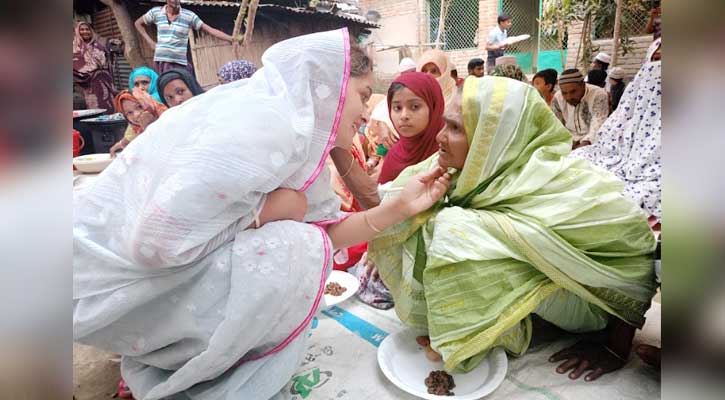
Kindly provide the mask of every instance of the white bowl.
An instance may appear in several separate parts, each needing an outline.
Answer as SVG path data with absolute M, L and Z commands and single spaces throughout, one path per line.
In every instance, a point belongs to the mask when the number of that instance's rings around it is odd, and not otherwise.
M 77 170 L 84 173 L 98 173 L 104 170 L 113 160 L 109 153 L 98 153 L 96 154 L 91 154 L 79 156 L 73 159 L 73 163 Z

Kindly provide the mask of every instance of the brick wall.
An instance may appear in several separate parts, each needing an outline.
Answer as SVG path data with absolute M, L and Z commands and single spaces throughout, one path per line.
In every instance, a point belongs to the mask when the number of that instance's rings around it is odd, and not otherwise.
M 625 80 L 629 80 L 637 73 L 643 62 L 650 44 L 652 43 L 652 35 L 629 37 L 632 42 L 630 51 L 625 56 L 620 46 L 617 66 L 623 68 L 625 75 Z M 576 56 L 577 49 L 581 41 L 582 29 L 583 24 L 580 21 L 571 25 L 568 30 L 569 36 L 569 49 L 567 57 L 567 68 L 577 68 L 584 69 L 582 64 L 577 64 Z M 593 45 L 599 46 L 599 50 L 611 55 L 613 52 L 613 43 L 612 39 L 602 39 L 592 41 Z
M 429 4 L 427 0 L 360 0 L 359 5 L 364 11 L 375 10 L 381 14 L 380 24 L 384 25 L 389 18 L 403 15 L 418 14 L 418 40 L 422 43 L 429 43 L 436 39 L 429 37 L 429 13 L 428 8 Z M 486 58 L 485 42 L 489 32 L 497 24 L 498 8 L 498 0 L 479 0 L 479 19 L 477 48 L 459 50 L 447 52 L 449 59 L 458 71 L 459 77 L 463 78 L 467 77 L 467 66 L 469 59 L 477 57 Z M 391 80 L 393 74 L 378 72 L 377 77 L 381 87 L 385 86 L 385 82 Z M 411 43 L 411 49 L 415 58 L 422 52 L 432 47 L 429 46 L 417 47 L 418 43 Z

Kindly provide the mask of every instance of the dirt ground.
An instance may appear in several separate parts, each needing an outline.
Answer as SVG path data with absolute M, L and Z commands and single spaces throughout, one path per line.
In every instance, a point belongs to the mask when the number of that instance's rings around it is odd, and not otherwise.
M 74 395 L 76 400 L 88 400 L 111 399 L 117 392 L 117 386 L 120 379 L 120 364 L 117 357 L 113 354 L 107 353 L 92 347 L 74 343 L 73 352 L 73 361 L 74 375 L 73 379 L 74 387 Z

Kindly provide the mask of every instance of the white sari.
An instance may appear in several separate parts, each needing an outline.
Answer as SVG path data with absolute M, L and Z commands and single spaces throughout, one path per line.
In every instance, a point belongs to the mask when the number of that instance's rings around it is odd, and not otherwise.
M 220 86 L 166 112 L 137 139 L 75 200 L 74 233 L 74 340 L 123 355 L 121 373 L 137 400 L 169 398 L 212 399 L 265 399 L 274 396 L 293 375 L 304 349 L 310 322 L 322 300 L 326 276 L 331 266 L 331 242 L 323 228 L 313 224 L 284 221 L 269 223 L 259 229 L 245 229 L 254 219 L 254 212 L 262 207 L 266 194 L 280 187 L 304 191 L 309 202 L 305 221 L 319 221 L 337 217 L 340 203 L 329 185 L 329 172 L 323 163 L 336 137 L 350 72 L 349 35 L 345 29 L 294 38 L 274 45 L 263 54 L 263 67 L 251 78 Z

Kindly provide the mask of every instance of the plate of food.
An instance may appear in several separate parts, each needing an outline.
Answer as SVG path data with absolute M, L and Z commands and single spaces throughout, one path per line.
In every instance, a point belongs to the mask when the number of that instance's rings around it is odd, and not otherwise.
M 443 370 L 443 363 L 439 356 L 430 348 L 428 339 L 412 330 L 407 329 L 388 336 L 383 340 L 378 349 L 378 363 L 383 373 L 394 385 L 411 394 L 424 399 L 435 400 L 441 399 L 464 400 L 477 400 L 493 392 L 504 380 L 507 370 L 507 357 L 505 351 L 499 347 L 494 348 L 482 362 L 470 372 L 463 374 L 454 373 L 450 374 Z
M 360 284 L 357 278 L 351 274 L 343 271 L 333 270 L 326 281 L 324 295 L 325 301 L 328 307 L 341 303 L 354 295 L 357 291 Z
M 79 171 L 83 173 L 99 173 L 105 169 L 113 160 L 109 153 L 98 153 L 94 154 L 91 154 L 79 156 L 73 159 L 73 164 L 77 169 Z

